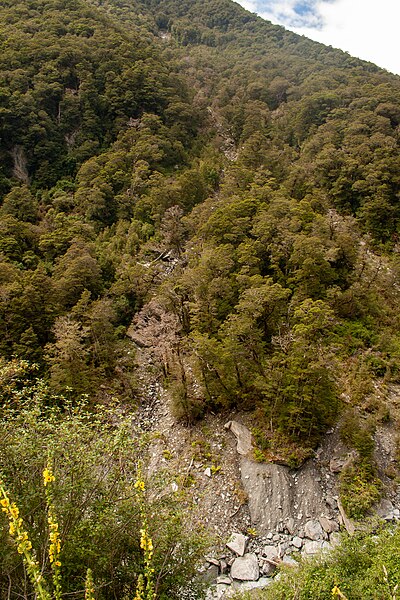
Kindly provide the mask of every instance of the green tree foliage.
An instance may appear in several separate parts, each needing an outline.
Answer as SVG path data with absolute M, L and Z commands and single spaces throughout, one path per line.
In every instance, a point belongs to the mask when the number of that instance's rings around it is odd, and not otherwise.
M 399 230 L 399 79 L 373 66 L 269 24 L 229 0 L 136 0 L 128 4 L 119 0 L 31 0 L 5 1 L 0 8 L 0 165 L 0 352 L 7 357 L 17 356 L 37 361 L 55 392 L 67 387 L 95 398 L 100 385 L 132 395 L 134 375 L 125 333 L 136 314 L 155 294 L 178 327 L 170 336 L 172 361 L 163 366 L 175 395 L 176 413 L 191 421 L 208 409 L 247 408 L 261 419 L 265 443 L 272 444 L 278 434 L 310 448 L 339 411 L 338 381 L 355 353 L 369 353 L 371 371 L 398 377 L 398 271 L 396 260 Z

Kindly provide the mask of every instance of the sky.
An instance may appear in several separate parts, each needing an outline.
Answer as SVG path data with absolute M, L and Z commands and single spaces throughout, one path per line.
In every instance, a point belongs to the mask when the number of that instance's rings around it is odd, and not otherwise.
M 400 74 L 400 0 L 235 0 L 247 9 L 274 23 L 279 24 L 301 35 L 348 52 L 352 55 L 372 62 L 393 73 Z

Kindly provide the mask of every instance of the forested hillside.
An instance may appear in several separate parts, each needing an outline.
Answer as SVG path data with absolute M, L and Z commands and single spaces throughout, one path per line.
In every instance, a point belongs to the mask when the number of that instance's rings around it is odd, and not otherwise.
M 345 413 L 344 437 L 359 451 L 359 460 L 343 482 L 346 505 L 355 515 L 354 494 L 365 494 L 364 509 L 380 496 L 368 438 L 379 419 L 398 419 L 373 398 L 374 385 L 399 382 L 400 90 L 400 78 L 342 52 L 295 35 L 252 15 L 230 0 L 4 0 L 0 7 L 0 349 L 5 388 L 0 437 L 5 434 L 1 469 L 7 482 L 13 481 L 20 434 L 25 428 L 27 449 L 38 443 L 39 411 L 56 411 L 67 440 L 75 406 L 104 423 L 96 412 L 112 405 L 117 413 L 134 411 L 138 404 L 135 344 L 141 336 L 152 350 L 157 370 L 169 390 L 176 418 L 190 425 L 209 412 L 248 411 L 254 420 L 260 456 L 297 466 L 312 453 L 321 437 Z M 119 598 L 134 589 L 137 567 L 122 569 L 113 589 L 105 587 L 100 598 Z M 121 539 L 121 553 L 95 569 L 102 582 L 111 576 L 130 542 Z M 73 582 L 82 580 L 83 566 L 71 550 L 69 567 Z M 84 416 L 78 424 L 88 436 L 97 435 Z M 35 467 L 25 458 L 25 469 L 41 468 L 39 448 Z M 93 564 L 97 541 L 93 537 L 88 564 Z M 54 424 L 46 432 L 46 449 L 55 434 Z M 8 554 L 2 557 L 4 573 L 11 573 Z M 17 412 L 23 410 L 32 427 L 27 429 Z M 165 598 L 180 597 L 166 585 Z M 359 483 L 350 491 L 349 476 Z

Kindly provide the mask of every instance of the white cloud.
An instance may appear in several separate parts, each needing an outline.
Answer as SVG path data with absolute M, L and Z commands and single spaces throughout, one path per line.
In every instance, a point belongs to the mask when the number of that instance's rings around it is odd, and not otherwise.
M 347 51 L 352 55 L 375 63 L 392 72 L 400 74 L 399 30 L 400 16 L 400 0 L 321 0 L 308 0 L 308 6 L 312 5 L 312 12 L 300 16 L 295 10 L 296 5 L 305 4 L 305 0 L 244 0 L 239 3 L 275 23 L 281 24 L 298 33 L 320 42 Z
M 329 45 L 343 49 L 353 55 L 375 63 L 393 72 L 400 74 L 399 32 L 400 10 L 400 4 L 395 0 L 380 0 L 376 2 L 372 0 L 338 0 L 334 3 L 319 2 L 317 8 L 322 17 L 324 25 L 320 31 L 304 28 L 297 31 L 298 32 Z
M 258 4 L 260 16 L 275 23 L 284 24 L 287 26 L 298 27 L 303 26 L 318 27 L 321 23 L 321 18 L 318 10 L 315 10 L 315 0 L 312 2 L 299 2 L 299 0 L 282 0 L 268 3 L 262 2 Z M 295 9 L 299 4 L 308 5 L 309 9 L 307 12 L 301 14 Z M 263 8 L 266 3 L 267 5 L 266 9 Z
M 245 9 L 251 12 L 257 12 L 257 4 L 256 0 L 238 0 L 238 3 L 242 5 Z

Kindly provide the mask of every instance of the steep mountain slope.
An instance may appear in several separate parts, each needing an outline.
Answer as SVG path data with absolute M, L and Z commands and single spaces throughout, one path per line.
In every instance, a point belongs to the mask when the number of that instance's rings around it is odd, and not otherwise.
M 257 443 L 259 460 L 269 459 L 297 466 L 312 455 L 323 434 L 341 418 L 342 439 L 356 451 L 342 478 L 343 503 L 357 517 L 379 497 L 381 488 L 374 459 L 373 430 L 383 422 L 399 423 L 396 405 L 385 398 L 385 387 L 399 382 L 399 290 L 400 166 L 399 162 L 400 78 L 369 64 L 271 25 L 228 0 L 155 1 L 93 0 L 8 0 L 0 6 L 0 197 L 0 351 L 5 363 L 15 356 L 35 363 L 51 389 L 45 400 L 69 407 L 83 395 L 89 396 L 91 411 L 118 398 L 118 410 L 132 410 L 141 402 L 141 383 L 164 383 L 176 418 L 189 425 L 207 413 L 245 411 Z M 147 375 L 136 348 L 145 348 L 150 362 Z M 399 474 L 396 462 L 385 483 Z M 11 467 L 1 465 L 10 480 L 13 476 Z
M 118 363 L 126 361 L 124 328 L 164 278 L 154 252 L 175 254 L 178 266 L 161 288 L 160 302 L 179 319 L 174 335 L 184 343 L 180 354 L 169 347 L 169 362 L 178 415 L 191 420 L 209 408 L 238 406 L 261 411 L 263 428 L 287 432 L 289 447 L 296 437 L 310 447 L 335 419 L 339 408 L 338 385 L 343 361 L 354 360 L 354 351 L 374 356 L 371 375 L 390 369 L 397 357 L 395 257 L 373 258 L 361 236 L 367 231 L 386 254 L 396 248 L 399 213 L 398 147 L 400 110 L 398 103 L 399 79 L 343 53 L 299 37 L 250 14 L 227 0 L 214 0 L 206 3 L 140 2 L 132 5 L 121 2 L 61 4 L 57 2 L 7 3 L 2 7 L 4 24 L 2 140 L 4 198 L 2 208 L 4 267 L 2 352 L 39 360 L 49 371 L 55 390 L 67 385 L 84 392 L 102 379 L 130 389 L 131 383 L 115 383 L 114 372 L 132 379 Z

